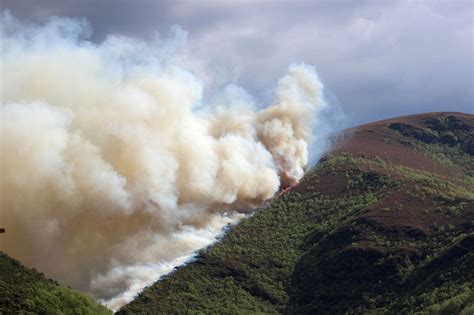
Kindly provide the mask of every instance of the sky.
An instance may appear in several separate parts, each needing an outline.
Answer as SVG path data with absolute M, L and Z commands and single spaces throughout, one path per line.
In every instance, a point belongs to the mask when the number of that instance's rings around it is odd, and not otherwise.
M 174 37 L 178 28 L 181 37 L 186 37 L 186 54 L 189 68 L 209 86 L 214 88 L 230 84 L 240 85 L 263 102 L 267 102 L 278 78 L 284 74 L 290 64 L 303 62 L 315 66 L 324 84 L 328 101 L 344 111 L 348 126 L 401 115 L 433 111 L 457 111 L 474 113 L 473 23 L 474 11 L 473 2 L 459 0 L 425 1 L 421 0 L 401 1 L 338 0 L 326 1 L 280 1 L 248 0 L 228 1 L 206 0 L 198 1 L 104 0 L 100 1 L 82 0 L 3 0 L 1 6 L 20 20 L 35 23 L 46 23 L 52 16 L 86 18 L 93 30 L 91 41 L 100 42 L 113 33 L 152 41 L 158 34 L 162 37 Z

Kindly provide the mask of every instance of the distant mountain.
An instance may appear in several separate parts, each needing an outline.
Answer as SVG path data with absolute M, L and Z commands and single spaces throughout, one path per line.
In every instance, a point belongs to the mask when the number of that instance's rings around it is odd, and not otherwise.
M 90 298 L 79 292 L 71 289 L 60 286 L 57 282 L 46 278 L 43 274 L 39 273 L 35 270 L 26 268 L 19 262 L 0 252 L 0 314 L 88 314 L 92 315 L 101 314 L 112 314 L 109 310 L 104 307 L 99 305 Z
M 118 314 L 326 314 L 367 313 L 474 314 L 474 115 L 458 113 L 430 113 L 385 120 L 346 130 L 334 136 L 334 149 L 291 190 L 273 199 L 256 211 L 254 215 L 231 229 L 220 242 L 200 252 L 195 261 L 176 270 L 147 289 L 132 302 L 121 309 Z

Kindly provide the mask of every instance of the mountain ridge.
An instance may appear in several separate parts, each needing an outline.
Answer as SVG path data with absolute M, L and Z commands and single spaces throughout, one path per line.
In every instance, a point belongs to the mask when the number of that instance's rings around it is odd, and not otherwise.
M 193 262 L 179 268 L 147 289 L 133 301 L 119 310 L 118 314 L 149 313 L 185 314 L 219 313 L 226 314 L 271 313 L 302 314 L 327 313 L 389 313 L 410 312 L 433 313 L 453 312 L 470 315 L 474 309 L 474 273 L 469 266 L 474 265 L 474 162 L 474 115 L 461 113 L 439 112 L 396 117 L 344 130 L 332 136 L 333 148 L 321 161 L 296 187 L 270 201 L 250 218 L 231 228 L 221 242 L 201 251 Z
M 396 117 L 347 129 L 331 136 L 332 148 L 298 185 L 272 198 L 258 209 L 251 217 L 228 229 L 221 241 L 200 251 L 192 262 L 179 267 L 142 292 L 136 299 L 119 310 L 118 314 L 258 314 L 370 313 L 473 314 L 474 308 L 474 114 L 439 112 Z M 23 267 L 19 262 L 0 252 L 0 313 L 106 314 L 110 312 L 79 292 L 63 287 L 34 270 Z

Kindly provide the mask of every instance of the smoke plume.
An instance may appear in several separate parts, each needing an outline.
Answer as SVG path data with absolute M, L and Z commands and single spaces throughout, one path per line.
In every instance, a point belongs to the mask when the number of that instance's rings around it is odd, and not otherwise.
M 7 231 L 0 239 L 0 250 L 64 283 L 87 292 L 114 309 L 133 298 L 137 292 L 188 259 L 195 250 L 212 243 L 224 225 L 237 222 L 244 212 L 274 195 L 279 189 L 295 184 L 303 175 L 308 156 L 308 142 L 311 136 L 311 125 L 324 105 L 321 84 L 313 68 L 302 64 L 292 66 L 276 86 L 273 104 L 263 109 L 256 106 L 241 88 L 229 88 L 220 95 L 218 104 L 206 104 L 203 98 L 203 83 L 183 67 L 170 48 L 182 39 L 182 32 L 168 41 L 158 38 L 153 45 L 139 40 L 112 35 L 99 45 L 86 40 L 91 31 L 84 21 L 57 18 L 42 26 L 24 25 L 5 13 L 2 18 L 1 71 L 0 223 Z

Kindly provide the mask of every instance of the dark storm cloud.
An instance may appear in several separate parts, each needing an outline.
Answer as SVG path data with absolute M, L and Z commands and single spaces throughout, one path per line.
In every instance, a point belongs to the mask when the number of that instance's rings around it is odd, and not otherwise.
M 61 0 L 33 1 L 5 1 L 3 7 L 10 10 L 15 17 L 43 23 L 51 16 L 87 17 L 94 30 L 93 41 L 101 41 L 107 34 L 116 33 L 149 39 L 157 32 L 167 34 L 170 26 L 177 24 L 188 32 L 188 61 L 191 68 L 209 84 L 237 83 L 252 91 L 266 91 L 292 62 L 306 62 L 316 66 L 327 87 L 337 98 L 353 124 L 391 116 L 427 111 L 456 111 L 473 112 L 473 6 L 471 1 L 262 1 L 110 1 L 83 1 Z M 266 93 L 260 92 L 263 99 Z

